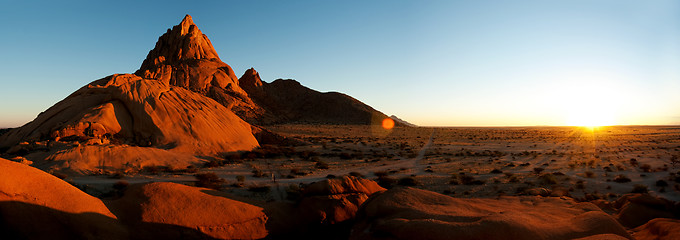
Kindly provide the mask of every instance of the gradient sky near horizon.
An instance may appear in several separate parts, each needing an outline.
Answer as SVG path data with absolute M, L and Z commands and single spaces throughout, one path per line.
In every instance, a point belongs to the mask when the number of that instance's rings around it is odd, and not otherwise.
M 1 3 L 0 18 L 3 33 L 0 39 L 0 127 L 17 127 L 33 119 L 40 113 L 91 81 L 116 73 L 132 73 L 137 69 L 160 35 L 190 14 L 197 25 L 210 39 L 221 59 L 233 67 L 238 76 L 253 66 L 267 83 L 282 77 L 294 79 L 315 90 L 344 92 L 385 113 L 423 126 L 505 126 L 572 125 L 584 119 L 596 119 L 612 124 L 650 125 L 680 124 L 680 1 L 571 0 L 565 1 L 203 1 L 189 3 L 185 1 L 111 1 L 105 2 L 17 1 L 12 0 Z

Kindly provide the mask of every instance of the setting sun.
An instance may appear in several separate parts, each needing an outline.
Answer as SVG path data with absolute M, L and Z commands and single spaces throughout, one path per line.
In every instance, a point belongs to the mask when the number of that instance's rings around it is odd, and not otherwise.
M 567 125 L 574 126 L 596 127 L 601 126 L 608 126 L 616 124 L 614 118 L 613 113 L 605 109 L 589 108 L 585 107 L 574 111 L 570 113 L 567 121 Z

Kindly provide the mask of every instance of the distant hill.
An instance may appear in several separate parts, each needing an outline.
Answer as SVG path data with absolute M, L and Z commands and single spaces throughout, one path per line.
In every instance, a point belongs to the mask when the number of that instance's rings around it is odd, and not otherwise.
M 238 80 L 241 87 L 260 108 L 266 111 L 255 120 L 256 123 L 262 124 L 285 123 L 360 124 L 378 124 L 388 116 L 359 101 L 345 94 L 336 92 L 321 92 L 305 87 L 296 80 L 288 79 L 277 79 L 271 83 L 267 83 L 261 80 L 257 71 L 251 68 Z
M 394 115 L 391 115 L 390 118 L 395 121 L 396 124 L 409 127 L 417 127 L 417 125 L 413 124 L 401 119 L 398 117 Z

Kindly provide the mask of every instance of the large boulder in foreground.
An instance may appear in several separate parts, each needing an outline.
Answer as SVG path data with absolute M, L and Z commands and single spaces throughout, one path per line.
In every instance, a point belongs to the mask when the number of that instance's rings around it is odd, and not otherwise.
M 229 199 L 220 192 L 208 189 L 192 187 L 184 185 L 166 182 L 130 186 L 121 199 L 113 201 L 108 204 L 117 216 L 125 223 L 142 239 L 203 239 L 207 237 L 219 239 L 258 239 L 267 236 L 265 225 L 267 218 L 262 208 L 241 202 Z
M 0 232 L 3 239 L 124 239 L 128 238 L 127 230 L 122 226 L 102 201 L 83 192 L 69 184 L 47 173 L 29 166 L 0 158 Z
M 630 228 L 634 228 L 642 225 L 655 218 L 674 218 L 678 217 L 674 213 L 675 207 L 673 202 L 662 198 L 658 198 L 647 194 L 626 194 L 613 203 L 613 207 L 617 208 L 618 212 L 615 216 L 618 221 L 624 226 Z
M 582 238 L 596 235 L 612 239 L 615 235 L 631 239 L 631 237 L 617 221 L 591 203 L 577 203 L 572 200 L 556 198 L 530 197 L 505 197 L 498 199 L 459 199 L 424 190 L 409 188 L 395 188 L 375 196 L 365 202 L 357 216 L 358 223 L 354 226 L 350 239 L 567 239 Z
M 251 150 L 259 145 L 252 133 L 250 125 L 217 102 L 200 94 L 159 81 L 143 79 L 134 75 L 124 74 L 110 76 L 93 82 L 80 89 L 42 113 L 33 121 L 0 137 L 0 148 L 13 146 L 23 142 L 42 142 L 44 150 L 39 154 L 29 155 L 25 157 L 37 163 L 46 158 L 57 165 L 49 166 L 55 168 L 66 168 L 81 173 L 88 173 L 108 168 L 119 169 L 125 167 L 135 167 L 139 168 L 150 165 L 163 165 L 165 158 L 171 163 L 184 159 L 183 167 L 198 160 L 193 155 L 203 156 L 241 150 Z M 121 149 L 131 154 L 124 156 L 118 153 Z M 117 146 L 130 146 L 135 148 L 123 149 Z M 142 153 L 149 149 L 150 153 Z
M 676 219 L 661 218 L 657 218 L 650 221 L 643 225 L 636 228 L 632 230 L 635 239 L 642 240 L 665 240 L 680 239 L 680 220 Z
M 346 239 L 346 235 L 359 208 L 371 195 L 386 190 L 373 181 L 351 176 L 345 176 L 337 179 L 327 179 L 310 184 L 303 189 L 301 197 L 297 203 L 291 204 L 282 202 L 268 204 L 267 209 L 270 219 L 268 224 L 272 238 L 291 239 L 299 238 L 304 239 Z
M 303 197 L 300 203 L 299 211 L 315 222 L 326 224 L 334 224 L 349 220 L 354 218 L 360 206 L 374 193 L 387 190 L 381 187 L 375 182 L 371 180 L 350 176 L 343 176 L 342 178 L 334 179 L 329 179 L 313 183 L 306 187 L 303 192 Z

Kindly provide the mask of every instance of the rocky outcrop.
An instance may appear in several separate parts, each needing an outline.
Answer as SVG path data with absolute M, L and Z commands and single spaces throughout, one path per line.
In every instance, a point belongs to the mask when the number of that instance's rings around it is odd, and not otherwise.
M 295 123 L 336 124 L 380 125 L 383 119 L 388 118 L 386 115 L 361 102 L 345 94 L 336 92 L 321 92 L 305 87 L 295 80 L 287 79 L 278 79 L 271 83 L 261 81 L 254 70 L 248 70 L 239 81 L 253 101 L 257 106 L 264 110 L 249 121 L 256 124 Z
M 589 203 L 577 203 L 572 200 L 556 198 L 530 197 L 503 197 L 499 199 L 459 199 L 424 190 L 409 188 L 394 188 L 373 197 L 364 203 L 357 216 L 358 223 L 354 226 L 350 239 L 571 239 L 598 236 L 611 238 L 615 235 L 630 239 L 632 238 L 616 220 L 600 210 L 597 206 Z
M 615 216 L 618 221 L 624 226 L 630 228 L 634 228 L 644 224 L 653 219 L 658 218 L 676 218 L 677 216 L 674 212 L 676 208 L 674 203 L 668 200 L 651 196 L 647 194 L 628 194 L 621 197 L 615 202 L 612 204 L 614 208 L 618 209 L 618 213 Z
M 385 191 L 386 189 L 379 186 L 376 182 L 366 179 L 350 176 L 345 176 L 338 179 L 329 179 L 310 184 L 304 189 L 302 199 L 300 203 L 302 214 L 314 222 L 325 224 L 334 224 L 349 220 L 354 218 L 360 206 L 367 200 L 369 196 L 377 192 Z
M 643 225 L 636 228 L 632 230 L 635 239 L 640 240 L 667 240 L 680 239 L 680 220 L 676 219 L 658 218 L 650 221 Z
M 144 78 L 159 80 L 170 85 L 182 87 L 199 92 L 206 92 L 209 88 L 214 86 L 219 88 L 236 87 L 235 91 L 241 92 L 237 85 L 237 78 L 231 67 L 225 63 L 221 61 L 210 41 L 194 23 L 191 16 L 186 15 L 179 25 L 174 26 L 172 29 L 168 29 L 166 33 L 159 37 L 155 47 L 148 54 L 136 74 Z
M 102 201 L 83 192 L 69 184 L 47 173 L 29 166 L 0 158 L 0 231 L 2 239 L 128 239 L 128 232 L 118 221 L 115 215 L 111 213 Z
M 158 81 L 143 79 L 136 75 L 114 75 L 95 81 L 80 89 L 42 113 L 33 121 L 0 137 L 0 147 L 9 147 L 24 142 L 49 141 L 46 147 L 48 154 L 26 155 L 29 160 L 36 162 L 46 159 L 59 164 L 50 167 L 64 168 L 83 173 L 96 171 L 98 167 L 117 168 L 122 166 L 141 167 L 155 163 L 166 166 L 176 162 L 179 167 L 185 167 L 195 161 L 194 155 L 211 155 L 224 152 L 243 150 L 250 150 L 258 146 L 249 125 L 220 104 L 202 95 Z M 57 144 L 61 142 L 70 142 L 70 144 Z
M 258 72 L 253 68 L 249 68 L 239 79 L 239 86 L 251 95 L 258 95 L 263 94 L 263 88 L 262 90 L 263 83 L 260 77 Z
M 346 176 L 336 179 L 328 179 L 313 183 L 304 187 L 297 202 L 293 204 L 284 202 L 272 203 L 268 204 L 266 208 L 270 219 L 267 225 L 273 239 L 347 239 L 349 230 L 354 222 L 354 218 L 361 204 L 372 195 L 386 190 L 373 181 L 351 176 Z
M 201 237 L 187 233 L 184 229 L 193 229 L 212 238 L 219 239 L 260 239 L 268 235 L 265 226 L 267 219 L 262 208 L 227 198 L 222 192 L 201 188 L 192 187 L 173 183 L 152 183 L 143 185 L 130 186 L 121 199 L 113 201 L 108 204 L 118 217 L 140 236 L 150 239 L 193 239 Z M 162 224 L 167 227 L 157 228 L 149 228 L 147 224 Z

